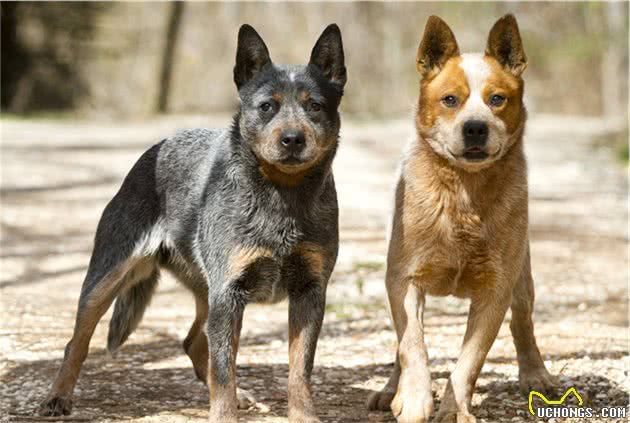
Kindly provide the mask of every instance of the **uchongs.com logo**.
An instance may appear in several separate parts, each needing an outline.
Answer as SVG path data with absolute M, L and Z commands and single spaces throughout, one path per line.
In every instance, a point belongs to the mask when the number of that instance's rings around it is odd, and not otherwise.
M 605 418 L 626 418 L 627 411 L 625 407 L 603 407 L 597 411 L 590 407 L 585 407 L 583 398 L 574 387 L 569 387 L 559 400 L 550 400 L 543 394 L 537 391 L 530 391 L 528 401 L 529 411 L 531 415 L 540 418 L 592 418 L 596 417 Z M 577 401 L 578 406 L 567 406 L 565 403 L 572 394 Z M 533 402 L 535 397 L 540 398 L 544 405 L 535 408 Z

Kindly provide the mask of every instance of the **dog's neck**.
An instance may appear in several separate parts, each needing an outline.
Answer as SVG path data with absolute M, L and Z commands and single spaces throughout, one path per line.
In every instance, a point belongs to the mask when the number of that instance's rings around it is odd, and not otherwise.
M 514 136 L 513 141 L 504 155 L 489 167 L 473 172 L 462 169 L 436 153 L 425 138 L 418 134 L 415 150 L 410 154 L 408 170 L 416 181 L 422 185 L 423 189 L 440 190 L 454 194 L 463 193 L 474 203 L 489 206 L 507 190 L 514 188 L 521 189 L 527 186 L 525 158 L 523 148 L 523 132 L 521 128 Z

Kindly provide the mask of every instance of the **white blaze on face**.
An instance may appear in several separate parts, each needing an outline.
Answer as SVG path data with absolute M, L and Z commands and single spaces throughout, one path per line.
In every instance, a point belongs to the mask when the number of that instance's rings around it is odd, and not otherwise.
M 448 119 L 438 117 L 432 131 L 432 135 L 427 140 L 436 152 L 450 160 L 457 162 L 462 166 L 471 170 L 478 170 L 487 166 L 500 157 L 503 147 L 507 140 L 506 125 L 493 111 L 488 104 L 488 97 L 487 86 L 492 76 L 492 69 L 485 59 L 482 53 L 461 54 L 458 65 L 463 71 L 463 76 L 470 95 L 466 98 L 460 98 L 461 105 L 453 118 Z M 470 162 L 463 158 L 465 147 L 463 128 L 465 123 L 472 120 L 485 122 L 488 127 L 488 136 L 486 144 L 486 151 L 489 155 L 488 159 L 482 162 Z
M 488 103 L 488 99 L 483 97 L 488 95 L 486 91 L 486 86 L 491 75 L 492 69 L 486 61 L 482 53 L 470 53 L 461 55 L 461 61 L 459 65 L 464 72 L 469 90 L 469 96 L 463 105 L 455 120 L 455 132 L 453 135 L 459 139 L 459 148 L 454 149 L 460 152 L 464 144 L 462 133 L 463 126 L 467 121 L 476 120 L 485 122 L 488 126 L 487 152 L 491 156 L 497 154 L 501 149 L 507 135 L 505 123 L 498 117 L 493 112 Z
M 461 55 L 460 67 L 464 70 L 470 92 L 469 96 L 460 113 L 460 119 L 469 120 L 480 120 L 487 121 L 495 117 L 483 98 L 483 91 L 491 71 L 489 65 L 484 61 L 482 53 L 470 53 Z

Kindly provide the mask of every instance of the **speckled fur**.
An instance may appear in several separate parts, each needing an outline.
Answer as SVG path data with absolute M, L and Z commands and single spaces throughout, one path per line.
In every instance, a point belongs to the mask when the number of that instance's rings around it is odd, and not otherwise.
M 290 370 L 289 381 L 289 421 L 297 423 L 318 422 L 311 399 L 310 380 L 317 340 L 323 319 L 327 283 L 336 261 L 338 246 L 338 207 L 331 165 L 337 149 L 340 122 L 338 110 L 346 78 L 340 29 L 333 24 L 326 28 L 313 49 L 308 66 L 274 65 L 265 45 L 253 28 L 245 24 L 240 31 L 234 75 L 241 103 L 230 130 L 193 129 L 184 131 L 153 146 L 142 155 L 125 179 L 119 191 L 106 207 L 97 228 L 92 256 L 80 297 L 74 336 L 67 346 L 64 360 L 49 395 L 39 408 L 42 415 L 70 414 L 72 395 L 95 325 L 116 298 L 108 339 L 108 350 L 115 351 L 136 328 L 156 286 L 161 268 L 169 271 L 195 294 L 197 316 L 183 345 L 194 364 L 196 375 L 210 387 L 210 422 L 237 422 L 235 364 L 244 307 L 248 302 L 276 302 L 289 297 Z M 305 147 L 294 166 L 285 164 L 279 136 L 284 128 L 302 128 L 305 133 Z M 274 114 L 261 112 L 260 103 L 274 100 Z M 309 110 L 313 97 L 322 104 L 321 110 Z

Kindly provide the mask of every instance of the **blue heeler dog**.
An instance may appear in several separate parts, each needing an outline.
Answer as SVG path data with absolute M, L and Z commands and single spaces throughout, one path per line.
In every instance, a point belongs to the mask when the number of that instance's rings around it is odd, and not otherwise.
M 95 327 L 115 298 L 116 302 L 108 334 L 108 349 L 113 352 L 128 338 L 138 325 L 156 287 L 161 269 L 168 270 L 196 295 L 196 318 L 182 346 L 192 360 L 197 377 L 210 386 L 210 422 L 237 422 L 237 405 L 245 403 L 235 384 L 235 363 L 244 308 L 248 302 L 272 303 L 289 298 L 289 421 L 294 422 L 318 422 L 311 395 L 310 380 L 316 346 L 324 315 L 326 288 L 338 253 L 338 207 L 331 165 L 337 149 L 340 124 L 338 109 L 347 77 L 340 29 L 334 23 L 325 29 L 313 49 L 307 66 L 273 65 L 264 41 L 251 26 L 243 25 L 239 31 L 234 78 L 240 98 L 240 107 L 229 130 L 196 129 L 184 131 L 153 146 L 140 157 L 104 211 L 97 228 L 92 255 L 80 296 L 73 337 L 66 347 L 63 362 L 49 394 L 39 410 L 42 415 L 63 415 L 71 413 L 73 391 Z

